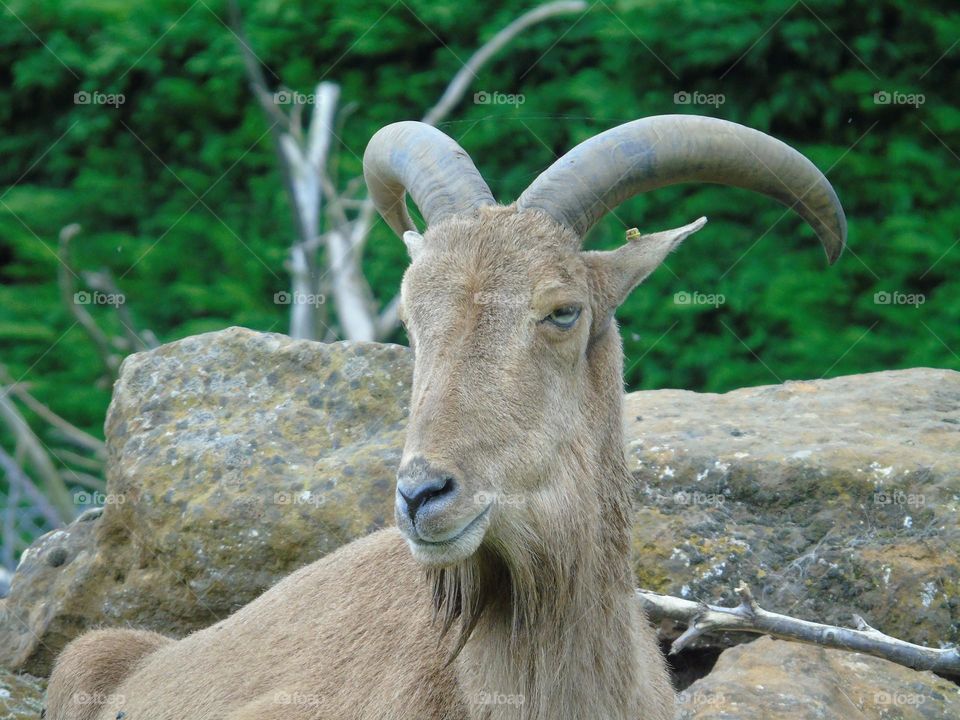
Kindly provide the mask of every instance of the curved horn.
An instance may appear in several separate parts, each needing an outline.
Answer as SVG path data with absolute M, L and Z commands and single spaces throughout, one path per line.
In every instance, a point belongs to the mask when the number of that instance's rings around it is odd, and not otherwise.
M 405 121 L 386 126 L 377 132 L 368 143 L 363 160 L 364 177 L 376 209 L 395 232 L 401 237 L 405 231 L 417 230 L 406 209 L 405 192 L 409 193 L 429 225 L 451 215 L 470 212 L 479 207 L 496 203 L 493 196 L 468 155 L 455 141 L 434 127 L 419 122 Z
M 846 241 L 846 219 L 836 194 L 825 176 L 805 157 L 782 142 L 763 133 L 738 124 L 714 118 L 685 115 L 665 115 L 636 120 L 608 130 L 576 146 L 537 177 L 518 199 L 518 210 L 539 209 L 583 237 L 596 222 L 622 202 L 636 194 L 678 183 L 695 181 L 731 185 L 765 194 L 796 210 L 816 231 L 832 264 L 840 254 Z

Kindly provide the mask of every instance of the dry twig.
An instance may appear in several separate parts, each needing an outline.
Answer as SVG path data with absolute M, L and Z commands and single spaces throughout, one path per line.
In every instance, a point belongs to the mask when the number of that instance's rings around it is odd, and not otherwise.
M 767 611 L 760 608 L 746 584 L 737 589 L 741 604 L 732 608 L 717 606 L 641 590 L 635 591 L 652 621 L 668 619 L 688 625 L 688 629 L 672 643 L 670 654 L 678 653 L 704 634 L 724 632 L 742 632 L 768 635 L 777 638 L 867 654 L 918 670 L 930 670 L 946 676 L 960 677 L 960 649 L 955 647 L 939 649 L 916 645 L 887 635 L 869 626 L 861 616 L 854 615 L 856 629 L 821 624 Z

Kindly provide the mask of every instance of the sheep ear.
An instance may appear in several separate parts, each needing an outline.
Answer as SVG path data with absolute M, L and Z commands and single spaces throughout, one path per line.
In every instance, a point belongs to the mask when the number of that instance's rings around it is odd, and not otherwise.
M 411 260 L 415 260 L 422 250 L 424 243 L 424 238 L 420 233 L 413 231 L 407 231 L 403 233 L 402 238 L 406 246 L 411 259 Z
M 637 285 L 649 276 L 684 239 L 704 226 L 707 219 L 702 217 L 688 225 L 678 228 L 645 235 L 634 229 L 627 231 L 627 243 L 613 251 L 602 251 L 584 252 L 583 256 L 590 270 L 595 304 L 594 316 L 597 329 L 605 327 L 616 309 Z

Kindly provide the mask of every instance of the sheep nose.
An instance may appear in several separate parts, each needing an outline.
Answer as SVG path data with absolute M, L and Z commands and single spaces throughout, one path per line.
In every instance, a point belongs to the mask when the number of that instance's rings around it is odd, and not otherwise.
M 415 459 L 399 470 L 397 481 L 397 507 L 410 518 L 411 522 L 415 522 L 417 514 L 421 509 L 454 495 L 457 489 L 457 483 L 451 474 L 438 471 L 421 459 Z

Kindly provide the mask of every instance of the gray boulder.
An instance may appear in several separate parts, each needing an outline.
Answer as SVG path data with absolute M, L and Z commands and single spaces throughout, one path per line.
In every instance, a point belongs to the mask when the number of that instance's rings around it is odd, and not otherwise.
M 102 516 L 46 535 L 24 554 L 7 599 L 0 600 L 0 665 L 46 675 L 62 645 L 88 627 L 101 625 L 146 627 L 177 637 L 217 621 L 253 599 L 289 572 L 392 520 L 393 478 L 402 442 L 411 372 L 409 350 L 398 346 L 357 343 L 318 344 L 236 328 L 194 337 L 125 359 L 107 417 L 108 491 Z
M 888 634 L 927 646 L 960 642 L 960 373 L 948 370 L 915 369 L 742 389 L 719 395 L 673 390 L 632 393 L 626 403 L 627 450 L 639 482 L 634 527 L 640 585 L 652 590 L 720 604 L 736 604 L 735 587 L 745 581 L 764 608 L 812 620 L 849 626 L 854 611 Z M 664 623 L 663 636 L 673 639 L 680 629 Z M 723 644 L 723 638 L 705 638 L 707 644 Z
M 871 656 L 774 640 L 767 637 L 723 651 L 712 672 L 679 694 L 677 720 L 851 720 L 943 720 L 960 717 L 960 688 L 930 672 L 918 672 Z

